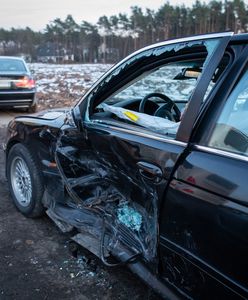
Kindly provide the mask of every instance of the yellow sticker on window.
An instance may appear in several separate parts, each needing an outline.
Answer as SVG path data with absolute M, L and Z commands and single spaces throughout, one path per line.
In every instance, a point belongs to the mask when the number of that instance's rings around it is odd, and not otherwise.
M 138 116 L 133 113 L 129 111 L 124 111 L 124 114 L 131 120 L 135 122 L 138 121 L 139 117 L 138 119 Z

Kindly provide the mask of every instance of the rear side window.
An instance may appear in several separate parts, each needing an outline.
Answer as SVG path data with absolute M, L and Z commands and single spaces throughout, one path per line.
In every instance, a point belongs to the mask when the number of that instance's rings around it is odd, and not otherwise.
M 6 72 L 25 72 L 27 71 L 25 66 L 23 62 L 20 60 L 10 59 L 0 58 L 0 71 L 1 73 Z
M 248 156 L 248 69 L 245 73 L 229 97 L 216 123 L 211 137 L 209 141 L 208 146 L 219 149 L 243 155 Z

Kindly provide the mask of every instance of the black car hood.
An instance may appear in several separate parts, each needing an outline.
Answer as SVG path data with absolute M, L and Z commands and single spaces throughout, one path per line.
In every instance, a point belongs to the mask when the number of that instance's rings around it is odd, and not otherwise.
M 64 123 L 65 118 L 67 113 L 69 112 L 70 108 L 64 108 L 62 109 L 57 109 L 42 111 L 34 114 L 21 116 L 15 118 L 16 123 L 17 122 L 21 122 L 28 125 L 34 125 L 47 126 L 51 127 L 60 128 Z

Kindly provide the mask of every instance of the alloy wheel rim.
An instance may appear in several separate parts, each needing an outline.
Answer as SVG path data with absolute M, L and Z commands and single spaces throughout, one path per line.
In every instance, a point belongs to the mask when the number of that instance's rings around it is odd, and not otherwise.
M 32 187 L 31 176 L 27 165 L 23 158 L 19 157 L 15 157 L 12 162 L 11 167 L 11 182 L 13 191 L 15 195 L 15 197 L 17 201 L 21 206 L 26 207 L 30 204 L 32 195 Z

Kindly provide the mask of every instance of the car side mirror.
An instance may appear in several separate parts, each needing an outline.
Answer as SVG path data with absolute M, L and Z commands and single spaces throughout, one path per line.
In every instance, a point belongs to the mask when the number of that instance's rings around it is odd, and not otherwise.
M 228 132 L 225 138 L 224 143 L 232 147 L 240 152 L 246 152 L 248 147 L 248 137 L 243 133 L 234 128 L 231 128 Z
M 88 103 L 88 97 L 83 98 L 78 104 L 73 107 L 71 111 L 71 114 L 73 118 L 73 120 L 75 124 L 80 131 L 83 130 L 84 123 L 85 117 L 86 111 L 87 113 Z
M 71 114 L 74 122 L 77 128 L 80 130 L 82 129 L 82 120 L 83 120 L 80 109 L 78 105 L 77 105 L 73 107 L 71 111 Z

